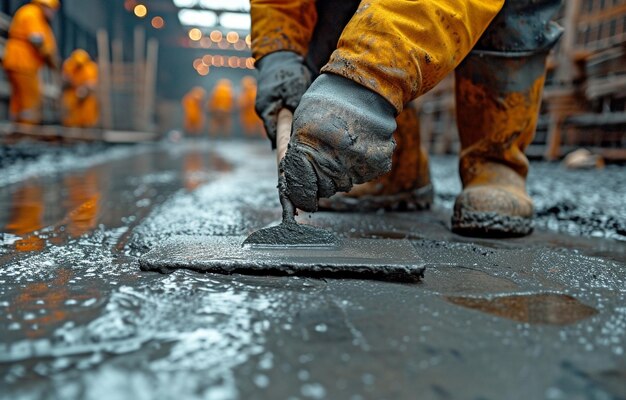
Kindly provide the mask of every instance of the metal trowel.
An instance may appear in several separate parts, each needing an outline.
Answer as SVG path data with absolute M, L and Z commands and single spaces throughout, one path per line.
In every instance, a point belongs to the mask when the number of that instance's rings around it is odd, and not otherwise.
M 257 230 L 248 237 L 236 236 L 176 237 L 154 248 L 139 259 L 140 269 L 168 273 L 180 268 L 206 272 L 229 274 L 236 273 L 258 275 L 293 275 L 315 277 L 339 277 L 401 281 L 418 281 L 424 274 L 424 263 L 408 240 L 352 238 L 338 238 L 330 231 L 317 227 L 298 223 L 295 218 L 296 210 L 290 200 L 279 190 L 280 202 L 283 210 L 281 224 Z M 278 115 L 277 138 L 277 160 L 279 165 L 286 152 L 291 133 L 292 112 L 282 109 Z
M 327 230 L 313 226 L 300 224 L 295 221 L 296 210 L 294 206 L 281 189 L 281 174 L 279 169 L 279 197 L 282 210 L 282 220 L 279 225 L 261 229 L 251 234 L 244 242 L 244 246 L 257 247 L 291 247 L 295 246 L 302 247 L 317 247 L 321 248 L 338 246 L 339 242 L 335 235 L 331 232 Z M 277 165 L 279 166 L 286 153 L 290 138 L 293 116 L 291 112 L 286 109 L 281 109 L 278 115 L 276 145 Z

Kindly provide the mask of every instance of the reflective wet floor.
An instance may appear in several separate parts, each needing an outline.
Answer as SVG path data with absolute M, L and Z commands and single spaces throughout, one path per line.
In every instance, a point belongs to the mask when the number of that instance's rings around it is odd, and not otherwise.
M 343 238 L 409 239 L 427 268 L 420 283 L 404 284 L 368 280 L 220 275 L 181 270 L 168 274 L 140 271 L 137 259 L 159 243 L 176 236 L 244 236 L 279 219 L 280 209 L 275 193 L 275 165 L 266 143 L 232 142 L 168 143 L 130 147 L 69 147 L 1 163 L 0 181 L 0 398 L 5 399 L 422 399 L 617 399 L 626 397 L 626 304 L 625 167 L 610 167 L 602 171 L 565 171 L 552 164 L 534 164 L 529 188 L 538 206 L 538 231 L 528 238 L 505 240 L 473 239 L 453 235 L 448 228 L 451 203 L 459 187 L 454 158 L 435 157 L 432 167 L 438 198 L 435 210 L 421 213 L 320 214 L 299 216 L 304 222 L 329 228 Z

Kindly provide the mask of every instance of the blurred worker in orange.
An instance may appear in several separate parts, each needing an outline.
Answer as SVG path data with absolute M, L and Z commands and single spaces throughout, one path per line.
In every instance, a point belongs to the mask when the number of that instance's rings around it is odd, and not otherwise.
M 6 45 L 3 65 L 11 85 L 10 114 L 12 120 L 16 122 L 34 124 L 40 123 L 42 118 L 42 93 L 39 72 L 40 68 L 45 65 L 56 71 L 59 67 L 56 41 L 50 23 L 56 12 L 60 7 L 60 0 L 32 0 L 30 4 L 25 5 L 18 9 L 12 20 Z
M 244 131 L 247 136 L 253 136 L 258 135 L 263 136 L 262 120 L 258 116 L 255 110 L 255 102 L 257 90 L 256 80 L 250 76 L 245 76 L 241 81 L 241 91 L 238 99 L 238 103 L 240 114 L 240 121 Z
M 201 87 L 194 87 L 183 97 L 182 104 L 184 115 L 184 128 L 187 134 L 198 135 L 202 133 L 205 125 L 204 104 L 206 95 L 206 91 Z
M 208 107 L 210 115 L 210 122 L 209 131 L 212 136 L 218 136 L 221 132 L 226 136 L 231 135 L 232 123 L 231 114 L 232 112 L 234 100 L 233 90 L 231 81 L 227 79 L 220 79 L 217 83 L 210 96 L 208 104 Z
M 63 65 L 63 77 L 64 85 L 63 100 L 64 112 L 63 125 L 71 127 L 79 127 L 86 128 L 95 126 L 98 122 L 99 118 L 99 106 L 96 92 L 98 84 L 98 67 L 85 50 L 77 49 L 70 56 Z

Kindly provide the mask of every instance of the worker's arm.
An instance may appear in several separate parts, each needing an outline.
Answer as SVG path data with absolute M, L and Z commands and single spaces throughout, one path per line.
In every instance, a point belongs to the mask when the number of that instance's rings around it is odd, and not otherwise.
M 505 0 L 434 0 L 422 1 L 400 0 L 362 0 L 358 10 L 341 34 L 337 49 L 321 72 L 337 74 L 354 81 L 383 96 L 401 113 L 405 104 L 430 90 L 460 63 L 474 46 L 503 5 Z
M 252 50 L 259 73 L 257 95 L 255 105 L 256 112 L 263 121 L 268 137 L 275 148 L 276 139 L 278 112 L 284 108 L 295 111 L 302 96 L 311 83 L 311 73 L 304 64 L 304 60 L 317 18 L 315 0 L 251 0 L 252 38 Z
M 56 70 L 60 69 L 60 61 L 57 52 L 57 44 L 52 30 L 46 19 L 39 15 L 31 15 L 28 20 L 28 24 L 30 32 L 28 36 L 28 40 L 39 53 L 45 62 L 51 69 Z
M 390 170 L 394 144 L 392 137 L 395 126 L 395 117 L 409 101 L 431 89 L 463 60 L 500 9 L 505 0 L 362 0 L 357 11 L 344 30 L 328 64 L 322 68 L 322 73 L 303 97 L 294 116 L 293 131 L 289 149 L 283 162 L 287 195 L 297 207 L 307 211 L 315 211 L 318 198 L 331 196 L 338 191 L 349 191 L 353 185 L 370 180 Z
M 51 69 L 58 70 L 60 65 L 60 61 L 56 52 L 56 46 L 52 47 L 48 44 L 47 46 L 45 36 L 38 32 L 35 32 L 30 34 L 28 39 L 31 45 L 37 50 L 44 61 Z
M 271 53 L 279 51 L 290 51 L 302 56 L 306 55 L 317 19 L 317 13 L 314 0 L 251 0 L 251 23 L 252 53 L 254 58 L 258 60 Z

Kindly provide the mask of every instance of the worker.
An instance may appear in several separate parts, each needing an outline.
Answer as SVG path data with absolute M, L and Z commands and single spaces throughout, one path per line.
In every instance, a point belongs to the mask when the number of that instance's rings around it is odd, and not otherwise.
M 256 113 L 255 108 L 255 104 L 257 89 L 256 80 L 250 76 L 246 76 L 241 79 L 241 91 L 238 98 L 239 113 L 240 117 L 240 122 L 244 132 L 248 136 L 264 136 L 263 132 L 262 121 Z
M 9 30 L 3 62 L 4 68 L 11 86 L 10 109 L 10 116 L 13 121 L 21 123 L 34 124 L 42 123 L 42 92 L 39 74 L 40 69 L 46 65 L 56 72 L 59 67 L 56 42 L 50 23 L 60 6 L 59 0 L 32 0 L 31 3 L 25 5 L 18 9 L 12 20 Z
M 551 19 L 560 6 L 560 0 L 431 0 L 416 2 L 389 0 L 370 0 L 335 2 L 328 0 L 251 0 L 253 54 L 260 75 L 256 107 L 275 146 L 277 112 L 284 107 L 295 112 L 289 149 L 281 165 L 284 176 L 279 189 L 302 211 L 318 210 L 318 199 L 331 197 L 337 192 L 349 192 L 355 184 L 362 184 L 388 172 L 404 178 L 372 182 L 328 205 L 356 208 L 369 206 L 392 208 L 403 202 L 429 202 L 429 185 L 427 161 L 415 132 L 413 140 L 399 140 L 405 124 L 416 118 L 401 115 L 411 111 L 410 102 L 430 90 L 449 73 L 455 69 L 458 122 L 461 139 L 460 172 L 464 188 L 456 201 L 452 222 L 453 231 L 471 235 L 525 235 L 532 230 L 533 205 L 524 187 L 529 164 L 524 152 L 534 133 L 545 74 L 545 63 L 548 52 L 562 31 Z M 398 142 L 397 156 L 391 159 Z
M 98 77 L 98 67 L 85 50 L 77 49 L 70 56 L 63 65 L 63 77 L 64 85 L 63 98 L 64 112 L 63 125 L 71 127 L 77 127 L 88 128 L 93 127 L 98 123 L 99 117 L 99 106 L 97 97 Z
M 184 114 L 184 128 L 187 134 L 194 135 L 201 135 L 204 129 L 205 123 L 204 104 L 205 102 L 206 92 L 204 88 L 198 86 L 191 89 L 183 98 L 182 103 Z
M 211 135 L 215 137 L 221 135 L 230 136 L 232 128 L 232 112 L 234 100 L 233 90 L 231 81 L 228 79 L 220 79 L 216 84 L 210 96 L 208 106 L 210 117 L 210 124 L 209 131 Z

